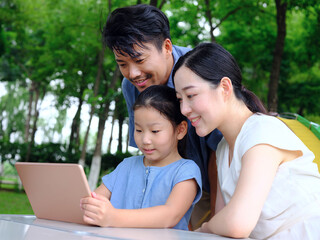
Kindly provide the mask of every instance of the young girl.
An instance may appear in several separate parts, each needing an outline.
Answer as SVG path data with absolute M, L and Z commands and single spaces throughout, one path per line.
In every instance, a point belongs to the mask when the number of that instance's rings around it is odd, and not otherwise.
M 158 85 L 149 87 L 140 94 L 134 105 L 135 131 L 134 137 L 138 147 L 144 155 L 131 157 L 123 160 L 113 172 L 102 178 L 103 183 L 93 192 L 92 197 L 81 199 L 81 206 L 84 212 L 84 221 L 90 224 L 106 227 L 174 228 L 187 230 L 190 217 L 193 206 L 201 198 L 201 175 L 198 166 L 191 160 L 182 159 L 183 153 L 178 151 L 178 142 L 185 137 L 187 130 L 187 123 L 185 118 L 181 113 L 174 89 Z
M 199 136 L 205 136 L 216 128 L 220 130 L 224 136 L 217 148 L 217 160 L 218 180 L 216 206 L 216 213 L 208 222 L 203 224 L 198 231 L 209 232 L 230 237 L 241 238 L 250 237 L 256 239 L 320 239 L 320 176 L 316 165 L 313 161 L 315 156 L 286 125 L 275 117 L 269 116 L 258 98 L 241 84 L 242 79 L 240 70 L 234 58 L 223 48 L 219 44 L 207 43 L 200 45 L 181 58 L 176 65 L 173 73 L 174 77 L 174 82 L 182 113 L 191 121 Z

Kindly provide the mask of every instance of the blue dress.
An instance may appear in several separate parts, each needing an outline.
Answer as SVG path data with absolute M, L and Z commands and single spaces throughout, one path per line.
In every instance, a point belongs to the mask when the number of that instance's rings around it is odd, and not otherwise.
M 102 178 L 103 184 L 110 190 L 111 194 L 110 202 L 115 208 L 122 209 L 137 209 L 151 207 L 165 204 L 173 188 L 178 183 L 190 179 L 195 179 L 199 187 L 197 194 L 190 208 L 180 221 L 174 228 L 179 229 L 188 230 L 188 225 L 193 207 L 199 201 L 202 192 L 201 187 L 201 175 L 199 167 L 191 160 L 181 159 L 164 167 L 144 166 L 143 160 L 144 156 L 134 156 L 125 159 L 120 163 L 114 171 Z

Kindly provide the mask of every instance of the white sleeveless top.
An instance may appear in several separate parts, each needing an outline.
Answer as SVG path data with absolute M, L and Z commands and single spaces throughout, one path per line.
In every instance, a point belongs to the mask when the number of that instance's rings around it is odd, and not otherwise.
M 320 175 L 317 166 L 313 161 L 315 156 L 291 130 L 280 120 L 274 117 L 261 114 L 254 114 L 244 123 L 235 143 L 233 157 L 230 167 L 228 163 L 229 147 L 224 137 L 219 144 L 217 150 L 217 164 L 219 181 L 222 194 L 225 204 L 229 202 L 236 188 L 242 165 L 241 158 L 249 149 L 258 144 L 268 144 L 282 149 L 291 150 L 301 150 L 303 155 L 298 158 L 280 165 L 268 196 L 265 202 L 257 224 L 249 237 L 256 239 L 320 239 Z

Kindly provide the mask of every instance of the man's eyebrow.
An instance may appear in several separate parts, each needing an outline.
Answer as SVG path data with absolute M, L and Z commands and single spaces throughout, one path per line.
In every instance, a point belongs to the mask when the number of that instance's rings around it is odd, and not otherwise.
M 118 62 L 126 62 L 120 59 L 115 59 L 117 63 Z

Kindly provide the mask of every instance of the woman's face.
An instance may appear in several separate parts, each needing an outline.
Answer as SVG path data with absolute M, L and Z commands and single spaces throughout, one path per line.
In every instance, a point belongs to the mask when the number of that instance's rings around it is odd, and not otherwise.
M 222 93 L 220 85 L 216 87 L 211 85 L 193 72 L 189 68 L 182 66 L 176 73 L 174 77 L 175 89 L 177 93 L 177 97 L 179 100 L 182 114 L 186 116 L 190 120 L 191 124 L 195 127 L 197 135 L 202 137 L 207 135 L 220 125 L 221 121 L 221 113 L 223 109 L 223 102 Z

